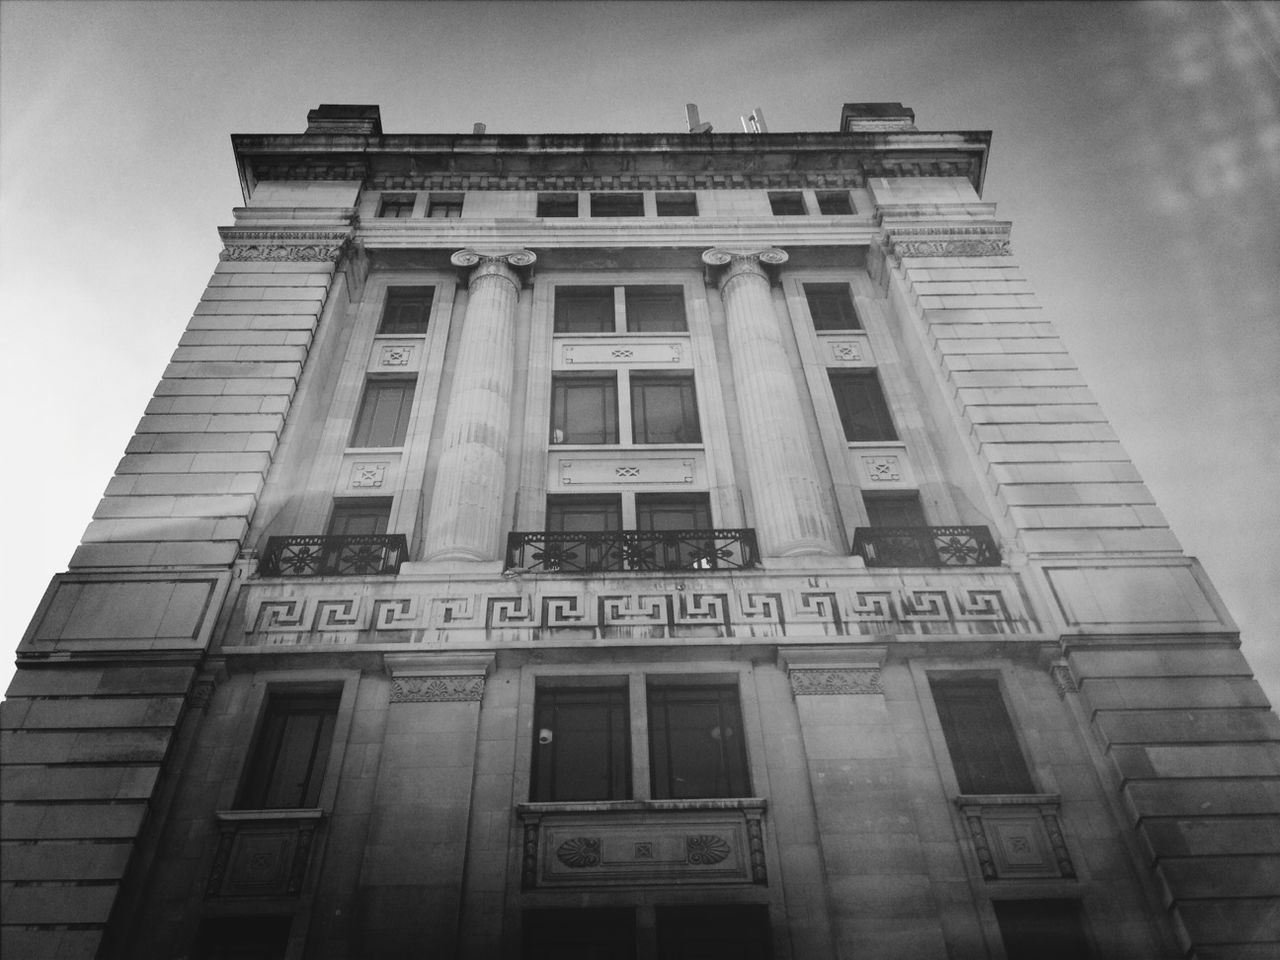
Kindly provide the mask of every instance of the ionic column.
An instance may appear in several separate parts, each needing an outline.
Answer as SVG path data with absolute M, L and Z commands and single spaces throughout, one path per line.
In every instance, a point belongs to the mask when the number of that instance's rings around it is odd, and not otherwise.
M 472 268 L 469 281 L 469 298 L 454 366 L 452 391 L 444 428 L 443 442 L 425 539 L 425 560 L 490 560 L 499 557 L 514 360 L 515 318 L 521 283 L 515 268 L 531 266 L 536 256 L 526 249 L 498 255 L 482 255 L 470 249 L 457 252 L 450 259 L 455 266 Z
M 718 284 L 726 315 L 730 352 L 757 531 L 762 553 L 767 556 L 837 553 L 831 522 L 824 509 L 819 473 L 808 442 L 808 432 L 796 384 L 782 340 L 765 265 L 778 265 L 789 259 L 785 252 L 775 247 L 741 252 L 715 248 L 703 252 L 702 261 L 713 268 L 723 267 Z

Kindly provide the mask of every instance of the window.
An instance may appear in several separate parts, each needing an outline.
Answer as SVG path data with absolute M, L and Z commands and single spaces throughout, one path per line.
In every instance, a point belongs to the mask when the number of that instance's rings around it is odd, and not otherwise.
M 928 525 L 917 493 L 910 492 L 899 494 L 864 494 L 864 503 L 867 511 L 870 527 L 923 527 Z
M 543 688 L 536 692 L 531 797 L 532 801 L 584 801 L 625 800 L 631 798 L 630 715 L 626 684 L 616 686 Z
M 627 285 L 625 289 L 626 328 L 628 333 L 682 332 L 687 329 L 683 287 L 676 285 Z
M 359 536 L 382 535 L 387 532 L 392 502 L 389 498 L 361 498 L 357 499 L 340 499 L 335 501 L 327 532 L 328 536 Z
M 837 407 L 846 438 L 850 442 L 876 442 L 895 441 L 897 437 L 884 396 L 875 373 L 871 371 L 830 371 L 829 374 Z
M 652 376 L 632 376 L 630 380 L 634 442 L 640 444 L 677 443 L 699 443 L 701 439 L 692 377 Z
M 1007 960 L 1088 960 L 1093 954 L 1084 930 L 1079 901 L 1064 899 L 1047 899 L 1043 900 L 1000 900 L 992 901 L 1005 950 Z
M 353 447 L 379 447 L 402 446 L 406 435 L 415 383 L 413 378 L 394 379 L 372 379 L 367 382 L 350 444 Z
M 634 908 L 549 908 L 545 909 L 528 909 L 523 912 L 523 960 L 635 960 L 636 922 Z
M 848 191 L 820 191 L 815 195 L 821 215 L 851 215 L 855 212 L 852 205 Z
M 643 193 L 591 193 L 590 198 L 591 217 L 640 217 L 644 215 L 643 200 Z
M 537 205 L 536 216 L 541 217 L 578 217 L 579 198 L 577 193 L 567 192 L 569 193 L 538 193 L 537 198 Z
M 411 194 L 383 194 L 378 214 L 378 218 L 408 218 L 412 217 L 416 198 Z
M 657 932 L 658 956 L 666 960 L 768 960 L 772 956 L 768 908 L 762 905 L 724 905 L 720 906 L 682 906 L 656 907 L 655 914 Z
M 404 287 L 389 287 L 378 332 L 380 334 L 404 335 L 421 334 L 426 333 L 434 295 L 434 288 L 429 286 L 408 286 Z
M 615 329 L 614 287 L 610 286 L 560 286 L 555 289 L 554 333 L 612 333 Z
M 253 916 L 249 917 L 211 917 L 201 921 L 193 955 L 196 960 L 283 960 L 286 954 L 291 923 L 290 917 L 276 916 Z
M 428 218 L 461 218 L 464 199 L 463 193 L 431 193 L 429 199 L 427 214 Z
M 818 331 L 853 330 L 862 329 L 856 313 L 848 285 L 844 283 L 805 283 L 803 287 L 814 329 Z
M 619 495 L 552 495 L 548 497 L 547 526 L 548 532 L 567 533 L 588 533 L 616 531 L 621 529 L 621 503 Z
M 340 694 L 332 693 L 274 693 L 269 696 L 261 728 L 247 767 L 247 773 L 238 808 L 243 809 L 316 808 L 332 741 Z
M 712 527 L 709 497 L 706 493 L 693 494 L 636 494 L 636 525 L 638 530 L 645 531 L 680 530 L 706 530 Z
M 581 377 L 565 376 L 552 378 L 552 443 L 606 444 L 618 444 L 618 413 L 616 376 Z
M 798 191 L 770 191 L 768 196 L 773 215 L 781 216 L 806 215 L 802 192 Z
M 657 215 L 661 217 L 668 216 L 685 216 L 690 217 L 698 215 L 697 199 L 695 192 L 658 192 L 655 197 Z
M 647 689 L 652 797 L 656 799 L 686 799 L 748 796 L 750 791 L 744 738 L 736 685 L 695 686 L 652 684 Z
M 1034 787 L 996 679 L 930 677 L 930 685 L 948 749 L 962 794 L 1024 794 L 1034 792 Z

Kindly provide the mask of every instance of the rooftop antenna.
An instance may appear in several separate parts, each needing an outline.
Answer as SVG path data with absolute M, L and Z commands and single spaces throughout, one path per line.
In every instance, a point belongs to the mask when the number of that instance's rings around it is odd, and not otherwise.
M 477 136 L 485 134 L 486 130 L 486 124 L 481 122 L 476 122 L 473 126 L 473 135 L 477 135 Z
M 762 109 L 757 106 L 749 117 L 740 117 L 744 131 L 749 134 L 754 133 L 768 133 Z
M 686 106 L 686 111 L 689 133 L 693 134 L 700 133 L 708 133 L 712 131 L 712 124 L 708 122 L 700 122 L 697 105 L 689 102 Z

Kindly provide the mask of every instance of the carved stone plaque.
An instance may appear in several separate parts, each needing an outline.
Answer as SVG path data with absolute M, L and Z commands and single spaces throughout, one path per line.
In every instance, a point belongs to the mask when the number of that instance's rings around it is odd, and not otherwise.
M 610 366 L 636 364 L 689 365 L 688 345 L 678 340 L 610 340 L 593 341 L 559 341 L 557 357 L 559 367 L 577 367 L 589 365 L 606 365 Z
M 695 460 L 691 458 L 646 458 L 633 460 L 611 459 L 566 459 L 559 461 L 559 481 L 561 485 L 659 484 L 689 485 L 694 482 Z

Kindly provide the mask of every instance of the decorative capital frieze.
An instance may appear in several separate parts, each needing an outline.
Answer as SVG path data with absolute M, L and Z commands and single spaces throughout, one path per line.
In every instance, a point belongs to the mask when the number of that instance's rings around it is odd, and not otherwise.
M 879 667 L 863 667 L 825 670 L 815 669 L 789 670 L 789 677 L 794 695 L 846 695 L 883 694 Z
M 777 268 L 788 260 L 789 256 L 784 250 L 774 247 L 740 249 L 716 247 L 703 252 L 701 259 L 707 267 L 708 281 L 716 283 L 721 292 L 732 281 L 741 276 L 755 276 L 772 283 Z
M 931 257 L 1010 256 L 1011 252 L 1010 236 L 1011 224 L 1006 221 L 978 223 L 943 223 L 939 224 L 895 223 L 885 221 L 876 242 L 888 255 L 896 266 L 904 258 Z
M 390 701 L 394 703 L 401 702 L 447 702 L 478 701 L 482 700 L 485 683 L 485 676 L 417 676 L 393 678 L 392 683 Z
M 535 253 L 526 249 L 519 249 L 502 252 L 483 252 L 468 248 L 454 252 L 450 259 L 454 266 L 469 272 L 468 282 L 470 287 L 486 276 L 495 276 L 513 283 L 518 288 L 532 273 L 532 266 L 537 259 Z
M 352 233 L 347 230 L 317 230 L 303 231 L 281 230 L 268 231 L 254 230 L 248 231 L 232 227 L 218 230 L 225 246 L 219 257 L 223 261 L 283 261 L 338 262 Z
M 1078 693 L 1078 686 L 1069 666 L 1066 662 L 1054 663 L 1050 668 L 1050 674 L 1056 690 L 1060 699 L 1064 699 L 1067 693 Z

